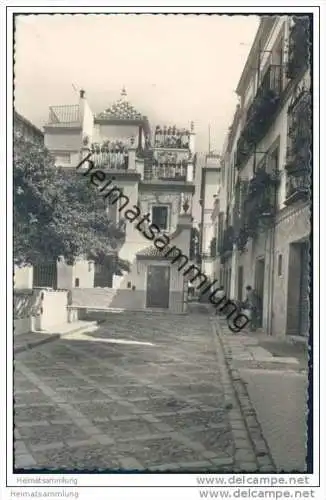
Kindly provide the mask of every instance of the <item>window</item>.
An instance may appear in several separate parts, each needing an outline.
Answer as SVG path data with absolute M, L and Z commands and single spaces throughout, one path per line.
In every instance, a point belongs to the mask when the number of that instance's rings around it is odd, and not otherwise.
M 66 165 L 70 165 L 71 163 L 71 157 L 70 153 L 61 153 L 56 155 L 56 164 L 57 166 Z
M 279 254 L 278 257 L 278 277 L 281 277 L 282 276 L 283 268 L 282 270 L 283 264 L 283 258 L 282 254 Z
M 162 230 L 167 230 L 168 228 L 168 207 L 166 206 L 153 206 L 152 209 L 152 223 L 159 227 Z
M 79 287 L 80 282 L 78 277 L 77 279 L 76 277 L 75 282 L 75 286 L 76 288 Z

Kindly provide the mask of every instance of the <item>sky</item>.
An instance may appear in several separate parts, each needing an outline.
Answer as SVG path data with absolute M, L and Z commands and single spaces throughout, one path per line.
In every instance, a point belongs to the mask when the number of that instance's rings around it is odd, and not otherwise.
M 148 116 L 152 129 L 158 124 L 176 125 L 180 127 L 190 127 L 190 122 L 194 120 L 196 136 L 196 151 L 208 151 L 208 130 L 210 125 L 211 149 L 220 153 L 238 101 L 235 90 L 258 27 L 259 20 L 257 16 L 197 15 L 64 15 L 19 15 L 16 19 L 15 52 L 15 109 L 40 128 L 47 122 L 49 105 L 74 104 L 78 102 L 78 94 L 75 89 L 85 88 L 88 101 L 94 113 L 103 111 L 119 98 L 122 87 L 126 87 L 129 101 L 143 114 Z

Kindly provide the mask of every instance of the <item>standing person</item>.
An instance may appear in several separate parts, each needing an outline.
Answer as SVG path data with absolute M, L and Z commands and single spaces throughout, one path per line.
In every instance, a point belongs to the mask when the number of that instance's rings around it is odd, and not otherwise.
M 217 291 L 216 294 L 216 298 L 218 302 L 223 300 L 222 299 L 225 297 L 225 291 L 223 286 L 220 286 Z M 219 315 L 219 306 L 216 306 L 215 309 L 215 315 Z
M 256 331 L 257 327 L 258 311 L 258 299 L 257 295 L 255 291 L 251 286 L 247 286 L 246 289 L 246 297 L 245 304 L 246 314 L 250 316 L 248 319 L 250 320 L 250 330 L 252 331 Z

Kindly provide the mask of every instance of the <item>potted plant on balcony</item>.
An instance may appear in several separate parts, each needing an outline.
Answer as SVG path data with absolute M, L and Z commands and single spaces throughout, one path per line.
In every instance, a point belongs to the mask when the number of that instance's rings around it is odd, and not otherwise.
M 250 112 L 248 112 L 248 119 L 244 129 L 244 137 L 249 144 L 256 144 L 264 136 L 276 109 L 277 104 L 279 101 L 279 96 L 275 90 L 269 88 L 261 91 L 255 98 L 250 108 Z
M 295 16 L 293 20 L 294 22 L 290 32 L 289 43 L 289 57 L 286 74 L 288 79 L 293 79 L 297 77 L 301 70 L 307 67 L 309 55 L 309 24 L 310 22 L 309 17 L 303 17 Z

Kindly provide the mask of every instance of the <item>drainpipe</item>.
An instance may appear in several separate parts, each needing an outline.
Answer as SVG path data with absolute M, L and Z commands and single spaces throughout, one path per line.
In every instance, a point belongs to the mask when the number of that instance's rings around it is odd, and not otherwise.
M 275 272 L 274 268 L 275 262 L 275 239 L 276 219 L 274 219 L 273 224 L 271 230 L 270 253 L 270 271 L 271 275 L 270 282 L 270 293 L 268 321 L 268 334 L 273 336 L 273 305 L 274 301 L 273 301 L 275 282 Z M 277 190 L 276 185 L 274 189 L 274 194 L 273 198 L 275 210 L 276 212 L 277 202 Z
M 204 219 L 205 197 L 205 188 L 204 188 L 206 180 L 206 169 L 205 171 L 202 167 L 201 174 L 202 178 L 201 179 L 201 185 L 200 198 L 199 202 L 201 206 L 201 227 L 200 234 L 199 249 L 200 265 L 200 269 L 202 273 L 203 271 L 202 267 L 203 263 L 203 252 L 204 230 Z

